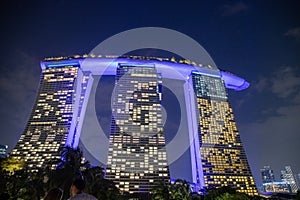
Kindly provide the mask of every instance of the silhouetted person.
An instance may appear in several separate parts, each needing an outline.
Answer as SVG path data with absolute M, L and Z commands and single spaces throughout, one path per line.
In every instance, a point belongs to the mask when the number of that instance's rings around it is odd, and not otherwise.
M 85 187 L 85 183 L 84 180 L 80 179 L 76 179 L 72 184 L 70 188 L 70 192 L 71 198 L 70 196 L 69 200 L 98 200 L 95 197 L 89 194 L 84 193 L 83 191 Z
M 45 200 L 61 200 L 63 195 L 63 190 L 59 188 L 54 188 L 50 190 L 49 190 L 46 195 L 44 199 Z

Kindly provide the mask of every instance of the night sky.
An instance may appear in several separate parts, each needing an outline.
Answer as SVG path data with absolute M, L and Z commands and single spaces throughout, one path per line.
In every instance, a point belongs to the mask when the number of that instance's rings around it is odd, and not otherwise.
M 204 47 L 214 60 L 218 67 L 232 72 L 246 79 L 252 85 L 248 89 L 240 92 L 230 91 L 229 98 L 234 111 L 237 123 L 253 174 L 258 186 L 261 180 L 259 169 L 266 165 L 270 165 L 276 173 L 275 178 L 279 180 L 279 172 L 286 165 L 290 165 L 295 174 L 300 172 L 300 33 L 300 1 L 199 1 L 195 2 L 171 1 L 87 1 L 61 0 L 45 1 L 3 0 L 0 7 L 1 22 L 0 87 L 0 110 L 1 114 L 0 137 L 0 144 L 9 144 L 9 152 L 14 147 L 26 124 L 36 97 L 40 75 L 39 61 L 45 57 L 88 53 L 102 41 L 113 35 L 126 30 L 142 27 L 160 27 L 172 29 L 188 35 Z

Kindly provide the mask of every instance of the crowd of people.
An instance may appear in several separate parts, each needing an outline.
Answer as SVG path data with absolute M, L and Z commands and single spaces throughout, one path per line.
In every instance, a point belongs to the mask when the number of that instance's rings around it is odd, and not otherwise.
M 72 184 L 70 188 L 70 198 L 67 200 L 97 200 L 97 198 L 92 195 L 88 194 L 83 192 L 85 187 L 85 181 L 82 179 L 75 179 Z M 62 200 L 63 196 L 63 190 L 59 188 L 51 188 L 53 189 L 49 190 L 44 198 L 44 200 Z

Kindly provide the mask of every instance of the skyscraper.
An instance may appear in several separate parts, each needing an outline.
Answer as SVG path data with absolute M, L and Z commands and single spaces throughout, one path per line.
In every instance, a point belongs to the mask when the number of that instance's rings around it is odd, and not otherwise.
M 42 167 L 48 159 L 59 158 L 59 151 L 66 145 L 77 147 L 81 137 L 88 133 L 96 132 L 94 139 L 98 145 L 101 141 L 104 148 L 96 154 L 107 155 L 106 161 L 100 160 L 106 167 L 106 177 L 114 181 L 121 190 L 131 192 L 146 192 L 150 190 L 156 180 L 160 179 L 179 178 L 188 180 L 201 188 L 208 187 L 233 186 L 239 191 L 253 195 L 257 192 L 235 122 L 233 112 L 228 100 L 226 89 L 241 90 L 246 89 L 249 85 L 245 80 L 233 74 L 220 70 L 214 66 L 198 64 L 192 61 L 136 56 L 125 56 L 119 57 L 96 55 L 90 56 L 83 56 L 48 58 L 41 62 L 42 71 L 40 85 L 35 105 L 25 129 L 11 155 L 18 158 L 24 158 L 34 172 Z M 114 88 L 111 97 L 111 121 L 108 139 L 96 134 L 103 130 L 96 125 L 95 130 L 91 131 L 91 127 L 98 123 L 96 108 L 89 109 L 95 100 L 95 88 L 103 86 L 98 84 L 99 76 L 115 75 Z M 162 100 L 164 95 L 163 86 L 166 80 L 179 81 L 184 84 L 171 91 L 180 98 L 181 118 L 177 135 L 181 135 L 180 140 L 174 142 L 176 136 L 169 137 L 173 140 L 166 142 L 166 135 L 177 134 L 164 131 Z M 188 148 L 176 152 L 167 146 L 173 143 L 176 151 L 184 144 L 184 140 L 188 140 Z M 185 156 L 185 162 L 170 159 L 174 153 L 179 153 L 179 157 Z M 102 101 L 106 97 L 102 96 L 97 102 Z M 90 127 L 85 124 L 89 122 L 93 122 Z M 107 145 L 102 142 L 107 139 Z
M 43 166 L 45 162 L 49 161 L 49 159 L 59 159 L 60 157 L 59 151 L 65 146 L 69 134 L 74 112 L 74 101 L 75 95 L 74 91 L 76 87 L 75 83 L 77 79 L 79 64 L 69 65 L 54 68 L 50 66 L 42 70 L 40 85 L 35 103 L 31 114 L 27 124 L 16 146 L 11 153 L 11 155 L 17 158 L 24 159 L 32 171 L 36 171 Z
M 169 174 L 165 144 L 165 138 L 163 132 L 161 100 L 161 78 L 154 66 L 145 65 L 141 66 L 137 65 L 118 65 L 115 78 L 116 82 L 113 97 L 112 120 L 108 160 L 108 166 L 106 172 L 106 177 L 114 181 L 121 190 L 132 193 L 137 192 L 150 192 L 156 181 L 163 179 L 170 180 Z
M 281 180 L 284 182 L 288 182 L 291 188 L 291 190 L 294 194 L 295 193 L 297 192 L 299 188 L 294 177 L 292 170 L 290 166 L 285 166 L 285 169 L 281 171 Z
M 262 179 L 262 183 L 270 183 L 275 182 L 274 172 L 273 171 L 270 167 L 271 166 L 264 166 L 263 169 L 259 170 L 261 171 Z
M 298 187 L 300 188 L 300 173 L 297 174 Z
M 215 76 L 207 76 L 197 72 L 191 72 L 191 78 L 193 82 L 196 101 L 199 140 L 200 152 L 199 156 L 201 161 L 197 164 L 202 166 L 205 187 L 210 187 L 231 186 L 236 187 L 239 191 L 251 194 L 255 194 L 257 191 L 243 147 L 240 138 L 240 136 L 235 123 L 233 112 L 228 100 L 223 81 L 219 78 Z
M 0 145 L 0 158 L 5 158 L 7 156 L 7 152 L 8 146 L 6 145 Z

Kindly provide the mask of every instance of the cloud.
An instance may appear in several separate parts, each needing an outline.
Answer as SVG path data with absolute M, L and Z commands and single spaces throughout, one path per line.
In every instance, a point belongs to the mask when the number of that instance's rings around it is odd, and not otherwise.
M 290 29 L 283 35 L 294 38 L 298 41 L 300 41 L 300 27 L 297 27 L 295 28 Z
M 265 89 L 266 89 L 269 84 L 268 79 L 266 77 L 260 76 L 256 82 L 253 86 L 253 88 L 259 92 L 261 92 Z
M 279 97 L 281 98 L 292 97 L 293 97 L 299 92 L 300 88 L 300 77 L 298 74 L 299 69 L 298 68 L 294 68 L 287 66 L 289 67 L 281 67 L 280 69 L 273 73 L 273 77 L 271 79 L 271 91 Z
M 255 83 L 254 82 L 253 87 L 258 93 L 269 91 L 273 93 L 276 97 L 283 98 L 299 98 L 297 96 L 300 91 L 300 78 L 299 74 L 300 68 L 298 67 L 285 66 L 279 68 L 275 71 L 269 74 L 272 76 L 259 76 L 259 77 Z
M 16 142 L 16 133 L 20 134 L 23 130 L 33 105 L 36 95 L 36 91 L 38 87 L 40 70 L 39 65 L 39 59 L 38 59 L 23 51 L 21 49 L 15 53 L 19 59 L 8 59 L 2 63 L 0 70 L 0 91 L 1 95 L 0 102 L 0 112 L 1 116 L 6 116 L 1 118 L 1 124 L 0 128 L 1 134 L 1 139 L 0 139 L 2 143 L 8 143 Z M 10 149 L 14 147 L 9 146 Z
M 299 103 L 300 101 L 300 91 L 298 91 L 298 92 L 293 99 L 292 98 L 293 103 Z
M 249 9 L 249 6 L 242 2 L 236 2 L 238 3 L 230 4 L 226 4 L 221 7 L 221 8 L 223 11 L 222 15 L 225 16 L 229 16 L 238 14 L 244 12 Z
M 286 165 L 291 165 L 296 171 L 300 171 L 300 160 L 298 154 L 300 150 L 299 144 L 300 138 L 299 132 L 300 128 L 300 78 L 299 74 L 300 68 L 298 67 L 285 66 L 279 68 L 265 76 L 260 76 L 257 81 L 253 84 L 255 99 L 260 101 L 255 102 L 255 100 L 247 101 L 245 104 L 251 107 L 254 101 L 257 105 L 250 111 L 258 116 L 254 118 L 256 119 L 260 118 L 261 120 L 246 121 L 239 124 L 239 128 L 244 144 L 250 164 L 254 173 L 255 179 L 257 183 L 261 183 L 261 177 L 258 170 L 264 165 L 270 165 L 274 170 L 278 172 Z
M 240 124 L 239 129 L 241 133 L 242 137 L 252 169 L 255 173 L 257 182 L 260 182 L 261 178 L 257 172 L 264 165 L 271 165 L 273 169 L 277 169 L 276 171 L 279 172 L 278 169 L 283 168 L 286 165 L 292 165 L 296 171 L 300 171 L 300 161 L 298 153 L 300 150 L 299 145 L 300 137 L 299 133 L 300 127 L 299 121 L 300 115 L 300 104 L 296 105 L 289 105 L 281 107 L 275 110 L 281 115 L 274 116 L 270 116 L 263 121 L 256 122 L 245 124 Z
M 7 61 L 10 63 L 5 65 L 1 68 L 0 83 L 0 90 L 4 92 L 1 94 L 9 94 L 4 97 L 11 97 L 10 101 L 17 102 L 22 102 L 22 98 L 25 96 L 28 96 L 28 93 L 36 89 L 39 78 L 40 71 L 39 66 L 39 61 L 28 54 L 19 50 L 18 55 L 18 61 Z

